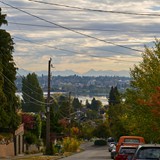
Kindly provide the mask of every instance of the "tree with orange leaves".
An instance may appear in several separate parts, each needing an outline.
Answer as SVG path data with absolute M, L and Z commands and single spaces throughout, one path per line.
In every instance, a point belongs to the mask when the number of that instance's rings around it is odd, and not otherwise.
M 156 38 L 154 44 L 155 45 L 153 48 L 149 48 L 145 46 L 145 50 L 142 54 L 142 62 L 134 66 L 130 73 L 131 77 L 131 88 L 127 90 L 125 100 L 126 98 L 125 104 L 129 105 L 128 106 L 128 110 L 127 117 L 128 117 L 125 122 L 127 121 L 126 126 L 126 128 L 128 124 L 128 129 L 133 132 L 133 133 L 138 135 L 139 134 L 143 136 L 148 140 L 146 141 L 155 141 L 155 142 L 159 141 L 160 129 L 160 123 L 159 119 L 160 111 L 160 87 L 158 87 L 160 83 L 160 41 Z M 151 132 L 151 130 L 157 131 L 155 132 Z

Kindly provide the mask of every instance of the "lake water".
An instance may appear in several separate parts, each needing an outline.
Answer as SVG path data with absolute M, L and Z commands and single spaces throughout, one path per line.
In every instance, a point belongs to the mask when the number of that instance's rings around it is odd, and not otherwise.
M 82 101 L 82 104 L 86 104 L 86 100 L 90 101 L 88 102 L 90 103 L 94 97 L 96 100 L 100 100 L 101 101 L 103 105 L 107 105 L 108 103 L 108 101 L 106 97 L 104 96 L 96 96 L 92 97 L 88 96 L 78 96 L 77 98 Z
M 101 101 L 103 105 L 107 105 L 108 103 L 108 99 L 104 96 L 76 96 L 76 98 L 78 98 L 81 102 L 82 100 L 82 104 L 86 104 L 86 100 L 88 100 L 89 104 L 91 102 L 94 97 L 96 100 L 100 100 Z M 22 94 L 23 93 L 20 92 L 16 93 L 16 95 L 20 96 L 21 100 L 22 98 Z M 44 96 L 47 96 L 47 92 L 44 92 Z M 54 92 L 49 93 L 52 95 L 56 93 Z

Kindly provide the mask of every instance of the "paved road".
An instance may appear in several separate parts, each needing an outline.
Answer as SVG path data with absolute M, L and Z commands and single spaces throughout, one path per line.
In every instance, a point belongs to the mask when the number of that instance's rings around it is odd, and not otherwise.
M 110 152 L 108 152 L 108 150 L 107 146 L 94 146 L 93 143 L 93 142 L 91 143 L 87 143 L 82 146 L 82 148 L 83 148 L 86 150 L 80 153 L 78 153 L 68 157 L 62 158 L 62 160 L 107 160 L 105 159 L 111 160 L 110 156 Z

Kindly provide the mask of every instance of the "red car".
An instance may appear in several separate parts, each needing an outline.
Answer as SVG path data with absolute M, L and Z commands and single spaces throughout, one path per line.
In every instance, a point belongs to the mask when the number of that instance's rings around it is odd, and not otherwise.
M 137 146 L 121 146 L 118 152 L 115 157 L 115 160 L 131 160 L 133 156 L 137 149 Z

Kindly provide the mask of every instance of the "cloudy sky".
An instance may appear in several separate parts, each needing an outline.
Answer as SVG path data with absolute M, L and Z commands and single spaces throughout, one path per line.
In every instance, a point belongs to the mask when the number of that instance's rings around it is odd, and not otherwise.
M 160 38 L 160 1 L 156 0 L 70 0 L 72 1 L 64 0 L 0 0 L 0 5 L 3 14 L 7 14 L 8 26 L 1 26 L 9 32 L 14 39 L 15 45 L 15 49 L 13 56 L 18 68 L 32 71 L 47 70 L 48 68 L 48 61 L 51 57 L 54 70 L 72 70 L 81 73 L 83 73 L 91 69 L 100 70 L 112 70 L 116 71 L 121 70 L 128 70 L 141 61 L 141 54 L 144 50 L 144 46 L 153 47 L 155 38 Z

